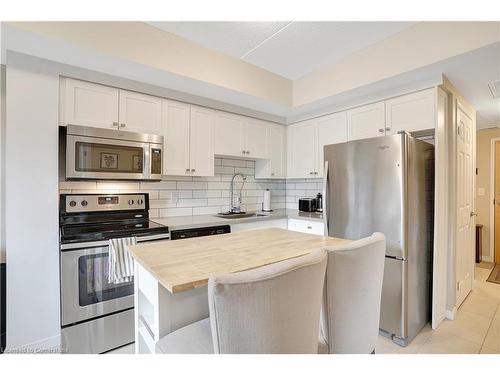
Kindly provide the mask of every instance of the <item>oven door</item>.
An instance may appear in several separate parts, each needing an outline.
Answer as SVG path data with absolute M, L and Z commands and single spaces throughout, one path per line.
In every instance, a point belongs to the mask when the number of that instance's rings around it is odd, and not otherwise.
M 133 297 L 134 289 L 133 281 L 119 284 L 108 284 L 108 246 L 97 247 L 61 252 L 61 312 L 62 326 L 134 307 L 134 301 Z
M 150 157 L 151 147 L 149 143 L 73 135 L 67 135 L 66 142 L 66 178 L 71 179 L 110 179 L 145 180 L 150 178 Z

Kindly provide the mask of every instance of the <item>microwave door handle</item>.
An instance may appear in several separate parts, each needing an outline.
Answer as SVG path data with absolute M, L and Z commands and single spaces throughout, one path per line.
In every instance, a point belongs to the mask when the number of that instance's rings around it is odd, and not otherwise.
M 148 143 L 146 143 L 143 148 L 144 152 L 143 161 L 143 178 L 146 180 L 151 178 L 151 145 Z
M 324 236 L 329 236 L 329 227 L 328 229 L 329 224 L 328 219 L 329 221 L 328 199 L 327 192 L 329 185 L 329 178 L 328 174 L 329 168 L 328 161 L 324 161 L 323 194 L 323 212 L 324 232 Z

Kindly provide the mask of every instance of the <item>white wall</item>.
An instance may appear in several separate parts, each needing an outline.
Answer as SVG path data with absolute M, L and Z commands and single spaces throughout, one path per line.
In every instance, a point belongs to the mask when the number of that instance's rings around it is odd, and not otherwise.
M 8 95 L 6 105 L 7 110 L 6 127 L 6 242 L 8 267 L 7 278 L 7 347 L 11 349 L 23 346 L 42 348 L 51 347 L 58 344 L 60 327 L 59 298 L 58 198 L 58 102 L 59 80 L 57 72 L 46 62 L 39 60 L 27 59 L 20 55 L 9 53 L 7 57 L 7 70 L 6 85 Z
M 5 142 L 6 112 L 5 108 L 6 104 L 6 93 L 5 89 L 6 77 L 6 67 L 2 64 L 0 67 L 0 263 L 4 263 L 6 258 L 5 245 Z

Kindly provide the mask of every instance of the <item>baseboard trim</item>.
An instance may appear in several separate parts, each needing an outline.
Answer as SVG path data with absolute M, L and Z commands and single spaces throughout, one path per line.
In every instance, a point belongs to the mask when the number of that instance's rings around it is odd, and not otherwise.
M 455 307 L 451 310 L 445 310 L 445 315 L 446 319 L 451 320 L 455 320 L 456 315 L 457 311 L 457 308 Z
M 9 347 L 8 338 L 7 336 L 7 347 L 4 353 L 20 353 L 31 354 L 46 353 L 50 353 L 54 354 L 61 353 L 61 335 L 59 334 L 54 336 L 46 338 L 27 344 L 19 346 L 12 348 Z

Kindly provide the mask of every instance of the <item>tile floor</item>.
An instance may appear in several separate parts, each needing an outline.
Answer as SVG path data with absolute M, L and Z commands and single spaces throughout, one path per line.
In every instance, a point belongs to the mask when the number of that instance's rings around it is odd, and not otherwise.
M 456 319 L 453 321 L 445 320 L 434 332 L 428 324 L 407 347 L 403 348 L 393 343 L 387 337 L 379 336 L 376 350 L 376 354 L 428 354 L 432 353 L 449 354 L 476 353 L 485 354 L 500 354 L 500 284 L 495 284 L 485 281 L 492 270 L 476 266 L 474 286 L 473 290 L 458 310 Z M 110 352 L 108 354 L 134 354 L 134 346 L 131 344 Z
M 376 353 L 381 354 L 429 354 L 433 353 L 448 354 L 478 354 L 500 354 L 500 285 L 485 281 L 492 270 L 479 267 L 475 268 L 475 278 L 473 290 L 458 310 L 456 319 L 452 321 L 446 320 L 434 331 L 428 326 L 424 327 L 414 340 L 405 348 L 398 346 L 385 337 L 380 336 L 377 344 Z

